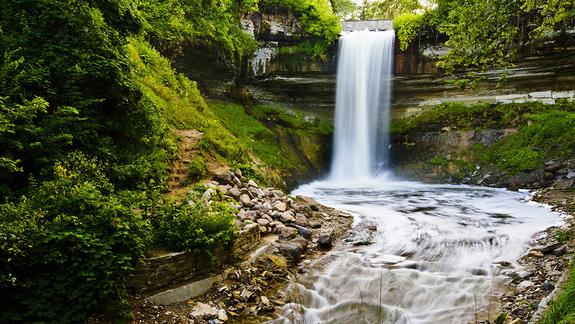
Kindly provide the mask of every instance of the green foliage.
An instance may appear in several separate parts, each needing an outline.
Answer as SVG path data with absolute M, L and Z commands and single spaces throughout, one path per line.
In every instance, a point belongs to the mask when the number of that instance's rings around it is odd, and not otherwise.
M 131 38 L 127 48 L 131 62 L 134 67 L 134 78 L 147 100 L 157 107 L 167 121 L 176 128 L 193 129 L 203 132 L 203 136 L 200 145 L 206 155 L 217 155 L 217 159 L 230 163 L 241 163 L 247 161 L 246 148 L 240 144 L 236 137 L 219 122 L 208 108 L 195 83 L 183 75 L 175 72 L 170 66 L 170 62 L 142 40 Z
M 282 54 L 299 55 L 298 60 L 303 60 L 309 57 L 316 59 L 327 59 L 326 54 L 328 47 L 334 43 L 339 37 L 341 30 L 341 25 L 339 19 L 332 9 L 330 2 L 327 0 L 261 0 L 260 7 L 265 8 L 272 8 L 276 7 L 285 8 L 293 12 L 304 30 L 303 34 L 299 36 L 301 43 L 285 51 L 290 51 Z
M 108 175 L 120 186 L 131 187 L 136 183 L 159 182 L 163 179 L 170 155 L 170 146 L 165 136 L 167 128 L 156 108 L 141 100 L 142 94 L 131 80 L 130 67 L 125 50 L 125 35 L 141 31 L 141 22 L 131 1 L 72 1 L 58 0 L 23 1 L 7 0 L 0 8 L 0 22 L 2 50 L 0 93 L 2 109 L 6 113 L 8 132 L 0 144 L 3 158 L 18 162 L 16 169 L 12 164 L 12 172 L 2 171 L 0 182 L 9 183 L 12 189 L 22 189 L 31 175 L 41 178 L 48 174 L 56 161 L 70 151 L 79 150 L 93 154 L 103 160 L 112 162 Z
M 495 166 L 500 170 L 512 174 L 535 169 L 541 166 L 545 160 L 553 158 L 565 159 L 569 157 L 575 149 L 575 102 L 561 102 L 554 105 L 546 105 L 539 103 L 505 104 L 486 104 L 466 105 L 458 103 L 447 103 L 438 105 L 414 117 L 392 120 L 391 131 L 397 135 L 406 135 L 419 132 L 461 130 L 475 130 L 505 128 L 517 128 L 516 132 L 500 140 L 492 146 L 476 145 L 473 151 L 473 157 L 476 161 L 486 165 Z M 443 162 L 437 159 L 436 163 Z
M 204 50 L 216 52 L 231 65 L 238 65 L 237 57 L 248 56 L 254 51 L 257 45 L 254 39 L 245 34 L 240 28 L 240 18 L 242 13 L 254 12 L 258 7 L 258 0 L 252 0 L 237 1 L 233 0 L 208 1 L 198 0 L 183 1 L 175 0 L 145 0 L 139 2 L 139 9 L 146 23 L 145 30 L 148 40 L 158 48 L 161 52 L 176 55 L 181 51 L 181 47 L 185 45 L 201 46 Z
M 393 28 L 395 29 L 399 42 L 400 48 L 402 51 L 407 49 L 411 42 L 416 38 L 421 27 L 423 22 L 423 15 L 417 14 L 407 13 L 396 17 L 393 21 Z
M 558 229 L 555 233 L 555 235 L 557 239 L 558 242 L 562 244 L 569 242 L 572 238 L 573 236 L 573 232 L 570 230 L 566 230 Z
M 562 290 L 558 296 L 551 302 L 539 324 L 567 324 L 575 322 L 575 265 L 571 264 L 570 274 L 567 281 L 562 288 Z
M 449 0 L 435 0 L 435 8 L 426 13 L 426 25 L 433 27 L 449 37 L 447 44 L 450 49 L 449 53 L 441 59 L 439 66 L 443 68 L 449 73 L 457 72 L 467 68 L 477 68 L 484 70 L 492 66 L 510 66 L 527 46 L 533 47 L 536 40 L 553 38 L 558 36 L 568 38 L 566 31 L 575 25 L 575 4 L 570 0 L 497 0 L 475 1 Z
M 330 0 L 331 5 L 334 13 L 339 17 L 345 19 L 350 18 L 358 8 L 354 1 L 350 0 Z
M 448 165 L 449 162 L 445 157 L 441 156 L 435 156 L 430 160 L 430 164 L 432 165 L 439 166 L 444 166 Z
M 358 19 L 363 20 L 394 20 L 401 15 L 414 14 L 419 9 L 421 9 L 421 4 L 416 0 L 377 0 L 373 1 L 364 1 L 359 10 Z
M 535 169 L 541 166 L 546 159 L 553 158 L 566 158 L 571 155 L 575 147 L 575 113 L 555 110 L 551 110 L 547 112 L 538 114 L 531 114 L 527 116 L 529 124 L 519 128 L 517 132 L 503 139 L 489 148 L 479 150 L 481 159 L 485 162 L 497 165 L 499 168 L 512 174 Z
M 219 202 L 213 201 L 209 206 L 195 198 L 191 204 L 187 198 L 181 201 L 167 201 L 156 207 L 153 211 L 153 216 L 151 219 L 155 232 L 155 241 L 156 245 L 172 249 L 176 251 L 191 251 L 197 249 L 208 251 L 217 244 L 232 245 L 237 230 L 235 224 L 235 211 L 230 206 L 230 202 Z
M 523 0 L 523 8 L 527 13 L 536 14 L 539 19 L 537 26 L 531 33 L 536 38 L 546 38 L 548 33 L 556 31 L 563 33 L 568 29 L 574 25 L 573 17 L 575 17 L 575 4 L 573 1 L 563 0 L 553 0 L 549 1 L 545 0 Z
M 87 157 L 80 153 L 75 153 L 56 165 L 52 179 L 34 186 L 28 196 L 15 203 L 0 204 L 0 260 L 2 271 L 0 275 L 0 286 L 3 293 L 0 299 L 0 322 L 83 322 L 90 314 L 105 312 L 116 318 L 128 316 L 125 281 L 129 273 L 143 253 L 149 226 L 131 208 L 133 202 L 123 200 L 115 195 L 113 186 L 105 176 L 104 167 L 98 160 Z
M 202 179 L 206 174 L 207 170 L 207 166 L 205 160 L 201 157 L 194 157 L 190 162 L 187 169 L 188 174 L 188 178 L 195 181 Z

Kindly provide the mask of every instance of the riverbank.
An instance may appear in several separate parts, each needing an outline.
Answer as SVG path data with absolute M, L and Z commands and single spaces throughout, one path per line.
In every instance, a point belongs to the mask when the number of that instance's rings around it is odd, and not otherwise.
M 289 296 L 286 288 L 297 276 L 306 264 L 329 251 L 351 227 L 354 219 L 351 215 L 323 205 L 308 197 L 294 197 L 272 188 L 260 188 L 256 182 L 243 176 L 240 172 L 227 171 L 215 177 L 216 181 L 212 181 L 205 184 L 207 188 L 203 194 L 204 202 L 209 205 L 211 201 L 234 200 L 233 206 L 238 210 L 236 224 L 239 230 L 239 238 L 254 231 L 259 232 L 258 238 L 262 237 L 253 248 L 247 250 L 245 246 L 235 246 L 234 253 L 236 260 L 210 277 L 193 283 L 187 282 L 171 289 L 144 295 L 135 294 L 131 301 L 134 317 L 131 323 L 208 323 L 225 322 L 258 323 L 266 319 L 272 319 L 275 311 L 286 303 Z M 201 293 L 191 293 L 199 289 Z
M 573 301 L 570 297 L 565 300 L 565 295 L 572 293 L 565 287 L 571 285 L 574 280 L 571 273 L 571 264 L 575 247 L 575 242 L 572 237 L 575 227 L 575 219 L 573 215 L 575 211 L 575 192 L 571 190 L 564 190 L 551 187 L 539 191 L 534 194 L 533 200 L 551 206 L 554 210 L 564 213 L 564 223 L 558 227 L 552 227 L 537 235 L 531 248 L 518 262 L 525 269 L 514 273 L 509 292 L 503 299 L 505 303 L 504 310 L 514 318 L 518 318 L 524 323 L 558 323 L 564 320 L 569 323 L 568 316 L 572 316 L 567 310 L 573 306 Z

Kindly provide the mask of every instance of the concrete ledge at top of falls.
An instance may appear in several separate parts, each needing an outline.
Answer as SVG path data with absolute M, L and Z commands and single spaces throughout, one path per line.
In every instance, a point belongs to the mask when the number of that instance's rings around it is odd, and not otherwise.
M 393 30 L 393 24 L 391 20 L 373 20 L 371 21 L 346 21 L 342 23 L 343 30 L 347 32 L 355 31 L 359 31 L 367 29 L 371 31 L 376 31 Z

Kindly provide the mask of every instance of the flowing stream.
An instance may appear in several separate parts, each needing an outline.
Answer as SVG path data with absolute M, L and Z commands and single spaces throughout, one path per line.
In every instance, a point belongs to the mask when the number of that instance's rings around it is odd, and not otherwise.
M 355 216 L 354 235 L 350 240 L 364 245 L 345 242 L 310 268 L 308 273 L 300 278 L 296 285 L 300 300 L 284 307 L 283 315 L 274 323 L 472 323 L 477 314 L 490 311 L 491 296 L 499 287 L 504 277 L 503 260 L 512 264 L 525 252 L 534 234 L 560 222 L 560 216 L 541 205 L 528 201 L 528 193 L 458 185 L 430 185 L 398 179 L 384 172 L 387 162 L 389 107 L 394 35 L 392 31 L 382 32 L 362 31 L 347 34 L 341 37 L 338 77 L 334 160 L 330 178 L 299 187 L 293 194 L 309 196 L 326 205 L 350 212 Z

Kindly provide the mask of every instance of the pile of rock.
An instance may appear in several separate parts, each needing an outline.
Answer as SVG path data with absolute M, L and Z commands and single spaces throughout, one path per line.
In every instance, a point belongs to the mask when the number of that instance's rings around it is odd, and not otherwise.
M 352 223 L 352 216 L 332 208 L 326 207 L 311 198 L 298 196 L 297 198 L 286 195 L 282 191 L 272 188 L 262 188 L 254 180 L 248 179 L 242 175 L 240 170 L 224 172 L 215 176 L 213 181 L 206 183 L 208 187 L 202 197 L 203 203 L 208 204 L 213 200 L 221 201 L 225 199 L 236 202 L 231 205 L 238 210 L 237 217 L 237 225 L 240 230 L 240 236 L 257 228 L 262 235 L 271 234 L 277 234 L 281 240 L 290 240 L 301 238 L 327 248 L 331 247 L 334 238 L 345 233 Z M 302 241 L 297 239 L 296 243 Z M 280 248 L 285 248 L 284 244 Z

